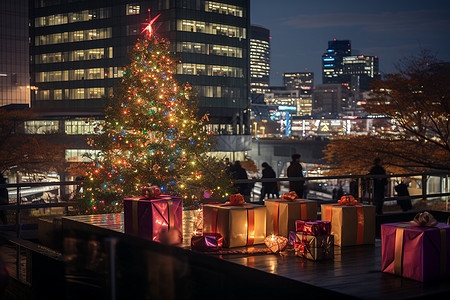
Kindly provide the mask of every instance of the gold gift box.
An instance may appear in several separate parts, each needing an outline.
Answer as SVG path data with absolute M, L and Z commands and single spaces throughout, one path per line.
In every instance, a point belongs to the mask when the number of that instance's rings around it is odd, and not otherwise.
M 321 205 L 321 219 L 324 221 L 331 221 L 331 234 L 334 235 L 334 244 L 340 246 L 348 246 L 364 244 L 375 244 L 375 206 L 370 205 L 352 206 L 344 206 L 331 204 L 333 205 Z M 363 220 L 363 224 L 358 225 L 359 216 Z M 331 218 L 327 215 L 331 212 Z
M 308 235 L 298 232 L 296 233 L 298 241 L 302 242 L 305 237 L 306 241 L 306 248 L 305 253 L 299 253 L 296 248 L 296 255 L 312 260 L 317 260 L 334 259 L 334 239 L 333 235 L 322 235 L 318 236 Z
M 224 246 L 230 248 L 235 247 L 248 246 L 254 244 L 263 244 L 266 236 L 266 207 L 262 205 L 247 204 L 244 206 L 227 206 L 212 204 L 203 204 L 203 232 L 215 232 L 219 233 L 223 236 Z M 249 226 L 249 218 L 253 213 L 253 230 L 251 230 L 252 226 Z
M 312 200 L 306 200 L 300 199 L 292 201 L 283 201 L 279 199 L 269 199 L 264 202 L 267 208 L 266 231 L 268 236 L 272 234 L 288 237 L 290 231 L 295 231 L 296 229 L 295 220 L 308 220 L 315 221 L 317 218 L 317 202 Z M 275 221 L 274 216 L 277 212 L 275 210 L 276 202 L 282 201 L 278 203 L 278 233 L 275 232 Z

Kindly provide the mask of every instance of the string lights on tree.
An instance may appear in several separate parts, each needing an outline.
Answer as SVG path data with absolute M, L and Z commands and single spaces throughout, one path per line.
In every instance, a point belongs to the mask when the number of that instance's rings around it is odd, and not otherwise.
M 115 94 L 105 98 L 105 121 L 101 132 L 89 139 L 88 143 L 99 151 L 87 168 L 82 191 L 78 196 L 78 212 L 83 213 L 102 213 L 122 211 L 122 198 L 139 195 L 142 187 L 156 185 L 161 187 L 163 193 L 174 193 L 183 196 L 185 205 L 191 205 L 204 200 L 225 200 L 233 191 L 231 181 L 225 170 L 225 164 L 206 154 L 212 150 L 213 133 L 206 130 L 205 124 L 197 116 L 198 99 L 189 84 L 179 84 L 174 77 L 178 61 L 170 51 L 168 41 L 155 35 L 152 26 L 159 15 L 147 22 L 143 31 L 144 37 L 139 39 L 129 54 L 130 63 L 123 69 L 123 78 L 115 90 Z

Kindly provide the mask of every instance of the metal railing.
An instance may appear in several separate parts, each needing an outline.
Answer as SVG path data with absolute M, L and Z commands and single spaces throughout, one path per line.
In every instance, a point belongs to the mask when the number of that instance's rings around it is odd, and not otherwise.
M 15 229 L 17 238 L 21 236 L 22 222 L 21 213 L 23 210 L 62 207 L 67 211 L 69 206 L 74 204 L 68 199 L 70 194 L 63 191 L 63 187 L 68 186 L 78 186 L 82 181 L 64 181 L 62 182 L 34 182 L 26 183 L 4 184 L 0 184 L 0 188 L 6 187 L 8 189 L 12 188 L 16 190 L 15 199 L 10 199 L 8 205 L 0 205 L 0 211 L 15 211 Z M 38 187 L 47 187 L 59 186 L 60 200 L 56 200 L 56 202 L 42 203 L 43 202 L 38 203 L 31 201 L 23 201 L 28 198 L 22 195 L 23 188 L 28 188 L 32 189 Z M 0 229 L 10 229 L 10 226 L 6 225 L 1 225 Z M 30 199 L 33 194 L 27 189 Z
M 373 201 L 373 180 L 383 178 L 391 179 L 400 178 L 413 178 L 421 181 L 421 192 L 417 195 L 411 195 L 409 199 L 427 199 L 439 197 L 445 197 L 447 211 L 449 210 L 448 199 L 450 195 L 449 172 L 423 172 L 421 173 L 413 173 L 382 175 L 352 175 L 330 176 L 285 178 L 266 178 L 242 180 L 234 180 L 234 183 L 247 183 L 253 185 L 257 183 L 270 182 L 280 182 L 287 183 L 290 181 L 303 181 L 311 186 L 316 182 L 341 182 L 352 180 L 356 180 L 357 184 L 357 194 L 353 196 L 362 202 L 369 202 Z M 80 185 L 82 181 L 66 181 L 62 182 L 38 182 L 7 184 L 0 184 L 0 187 L 12 188 L 16 190 L 16 201 L 7 205 L 0 205 L 0 211 L 15 211 L 15 229 L 17 238 L 21 236 L 22 225 L 21 213 L 23 210 L 58 207 L 64 207 L 66 212 L 74 203 L 69 200 L 69 191 L 64 191 L 63 187 Z M 57 202 L 41 203 L 25 203 L 22 194 L 23 188 L 28 188 L 45 187 L 58 186 L 60 198 Z M 432 175 L 440 178 L 446 182 L 444 188 L 440 182 L 441 190 L 437 193 L 428 193 L 427 186 L 427 182 Z M 310 188 L 309 192 L 313 191 L 317 193 L 327 194 L 327 200 L 331 200 L 331 190 Z M 399 200 L 399 198 L 393 194 L 393 189 L 388 193 L 384 200 L 389 201 Z M 257 189 L 253 186 L 251 191 L 251 196 L 254 201 L 258 194 Z M 6 228 L 10 230 L 10 226 L 2 225 L 0 230 Z M 308 197 L 308 199 L 319 200 L 325 200 L 312 197 Z M 287 187 L 283 187 L 287 191 Z M 348 185 L 345 182 L 344 186 Z

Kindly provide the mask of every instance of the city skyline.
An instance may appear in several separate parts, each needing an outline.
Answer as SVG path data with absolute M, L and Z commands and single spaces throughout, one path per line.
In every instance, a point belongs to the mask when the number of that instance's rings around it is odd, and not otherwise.
M 322 83 L 318 76 L 322 73 L 321 64 L 321 56 L 327 48 L 327 42 L 332 39 L 351 40 L 352 44 L 352 50 L 360 51 L 363 55 L 377 55 L 380 59 L 380 68 L 381 74 L 395 72 L 395 63 L 404 56 L 417 55 L 421 49 L 431 50 L 440 60 L 450 61 L 450 52 L 446 50 L 450 47 L 450 43 L 446 37 L 446 31 L 450 26 L 450 3 L 442 0 L 420 1 L 391 1 L 381 0 L 375 4 L 353 1 L 337 2 L 331 1 L 309 2 L 307 6 L 301 1 L 286 0 L 275 6 L 267 0 L 251 1 L 251 24 L 267 27 L 271 33 L 271 69 L 270 84 L 276 86 L 282 85 L 282 74 L 290 72 L 302 72 L 307 71 L 316 73 L 317 84 Z

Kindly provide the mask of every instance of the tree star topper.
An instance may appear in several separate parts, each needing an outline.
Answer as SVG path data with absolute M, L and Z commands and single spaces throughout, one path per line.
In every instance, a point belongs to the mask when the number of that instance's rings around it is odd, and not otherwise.
M 156 20 L 161 14 L 158 14 L 155 18 L 151 19 L 147 25 L 143 30 L 141 33 L 144 33 L 146 31 L 147 36 L 150 37 L 152 36 L 153 31 L 152 26 L 153 24 Z

